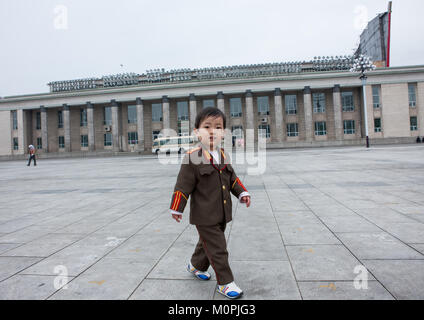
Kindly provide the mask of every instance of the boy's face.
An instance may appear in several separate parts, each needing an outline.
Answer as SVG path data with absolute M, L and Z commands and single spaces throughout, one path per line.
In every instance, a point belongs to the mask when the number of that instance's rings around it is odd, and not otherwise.
M 200 124 L 198 129 L 194 129 L 194 131 L 201 142 L 205 146 L 209 147 L 209 149 L 213 150 L 220 144 L 224 134 L 224 130 L 223 121 L 222 117 L 218 116 L 219 117 L 211 117 L 211 116 L 204 119 Z

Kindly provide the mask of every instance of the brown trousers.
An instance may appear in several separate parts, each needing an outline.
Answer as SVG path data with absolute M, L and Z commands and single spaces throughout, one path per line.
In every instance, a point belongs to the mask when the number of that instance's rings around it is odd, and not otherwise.
M 218 284 L 221 285 L 228 284 L 234 280 L 233 275 L 228 260 L 228 254 L 225 236 L 224 232 L 227 224 L 224 222 L 211 226 L 203 226 L 195 225 L 199 234 L 199 240 L 191 259 L 192 266 L 201 271 L 206 271 L 209 267 L 211 265 L 215 272 Z

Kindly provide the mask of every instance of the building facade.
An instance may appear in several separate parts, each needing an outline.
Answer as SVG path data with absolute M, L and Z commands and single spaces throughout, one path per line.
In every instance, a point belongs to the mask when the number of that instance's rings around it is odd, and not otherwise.
M 254 129 L 256 141 L 259 134 L 264 134 L 268 148 L 363 144 L 365 136 L 365 124 L 362 85 L 358 75 L 348 71 L 349 66 L 329 68 L 317 68 L 313 63 L 303 62 L 285 69 L 275 64 L 268 69 L 255 65 L 250 68 L 237 68 L 238 74 L 232 74 L 226 69 L 210 69 L 208 77 L 200 70 L 173 71 L 150 75 L 149 81 L 142 80 L 145 75 L 136 75 L 127 82 L 120 83 L 108 78 L 108 86 L 105 79 L 85 79 L 82 85 L 69 82 L 51 83 L 51 92 L 47 93 L 5 97 L 0 99 L 0 156 L 8 158 L 26 154 L 28 145 L 33 144 L 37 149 L 38 154 L 65 155 L 70 153 L 129 152 L 151 153 L 153 139 L 158 136 L 162 129 L 170 128 L 182 136 L 192 132 L 196 115 L 203 107 L 212 106 L 220 108 L 227 116 L 227 129 L 231 130 L 235 138 L 245 137 L 246 129 Z M 424 136 L 424 66 L 379 68 L 367 74 L 366 105 L 369 137 L 372 143 L 397 142 L 414 142 L 417 136 Z

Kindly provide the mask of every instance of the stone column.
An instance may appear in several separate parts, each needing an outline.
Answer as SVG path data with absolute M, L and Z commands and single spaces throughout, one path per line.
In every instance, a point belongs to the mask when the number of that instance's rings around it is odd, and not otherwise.
M 162 99 L 162 103 L 163 121 L 163 129 L 169 129 L 170 127 L 170 117 L 169 100 L 167 96 L 163 96 Z
M 335 85 L 333 89 L 333 98 L 334 114 L 334 118 L 335 136 L 336 140 L 342 140 L 343 138 L 343 131 L 342 110 L 342 105 L 341 98 L 340 85 Z
M 111 100 L 111 104 L 112 124 L 112 150 L 116 152 L 120 151 L 119 130 L 119 123 L 118 104 L 115 99 Z
M 245 141 L 246 151 L 251 153 L 254 149 L 254 145 L 256 144 L 258 138 L 257 135 L 257 129 L 255 128 L 254 121 L 253 99 L 253 95 L 251 91 L 252 90 L 246 90 L 245 100 L 246 102 L 246 127 L 244 137 L 245 137 Z M 253 138 L 253 145 L 251 140 L 249 139 Z
M 88 136 L 88 141 L 89 151 L 93 152 L 94 150 L 95 152 L 95 138 L 94 119 L 94 105 L 89 102 L 87 102 L 87 116 Z
M 192 93 L 190 94 L 189 103 L 189 110 L 190 128 L 190 133 L 191 135 L 195 127 L 195 121 L 197 114 L 197 102 L 194 94 Z
M 27 149 L 27 129 L 25 116 L 24 111 L 23 109 L 18 109 L 20 110 L 17 110 L 18 133 L 19 153 L 24 155 Z
M 424 82 L 419 82 L 417 83 L 416 92 L 416 97 L 417 117 L 418 132 L 422 139 L 424 135 Z
M 217 95 L 217 105 L 218 109 L 220 109 L 225 115 L 225 104 L 224 95 L 222 91 L 219 91 Z
M 141 98 L 137 97 L 136 99 L 137 119 L 137 129 L 138 141 L 137 150 L 142 151 L 144 151 L 144 106 L 142 101 Z
M 253 95 L 251 91 L 252 90 L 246 90 L 246 129 L 254 129 L 254 120 L 253 101 Z
M 70 115 L 70 110 L 68 105 L 67 104 L 63 104 L 63 119 L 64 135 L 65 151 L 67 152 L 71 152 L 71 134 Z
M 47 113 L 47 109 L 43 106 L 40 107 L 41 115 L 41 127 L 42 147 L 42 151 L 44 152 L 48 152 L 48 130 Z
M 308 141 L 312 141 L 314 136 L 313 120 L 312 113 L 312 97 L 311 90 L 309 86 L 304 87 L 304 108 L 305 130 L 305 140 Z
M 284 122 L 283 115 L 283 108 L 282 97 L 280 88 L 276 88 L 274 94 L 274 99 L 275 119 L 275 123 L 276 129 L 275 127 L 276 132 L 275 137 L 277 142 L 282 142 L 284 133 L 283 130 L 283 120 Z

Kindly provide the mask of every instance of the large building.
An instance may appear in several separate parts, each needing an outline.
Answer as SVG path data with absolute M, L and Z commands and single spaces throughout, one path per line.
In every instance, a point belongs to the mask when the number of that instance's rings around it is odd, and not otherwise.
M 165 128 L 172 128 L 180 135 L 188 134 L 193 129 L 195 116 L 205 106 L 216 106 L 226 113 L 228 127 L 237 138 L 245 135 L 247 129 L 254 129 L 256 141 L 259 128 L 264 130 L 268 148 L 364 144 L 365 136 L 363 94 L 360 76 L 349 71 L 353 57 L 319 57 L 307 62 L 265 64 L 216 68 L 169 70 L 155 70 L 142 74 L 126 74 L 107 77 L 55 82 L 50 83 L 50 93 L 44 93 L 4 97 L 0 99 L 0 157 L 5 158 L 18 158 L 26 154 L 28 145 L 33 144 L 38 150 L 38 154 L 49 156 L 127 152 L 151 152 L 153 139 Z M 414 66 L 379 68 L 368 73 L 366 89 L 366 103 L 368 130 L 371 144 L 382 143 L 402 143 L 415 142 L 417 136 L 424 136 L 424 65 Z

